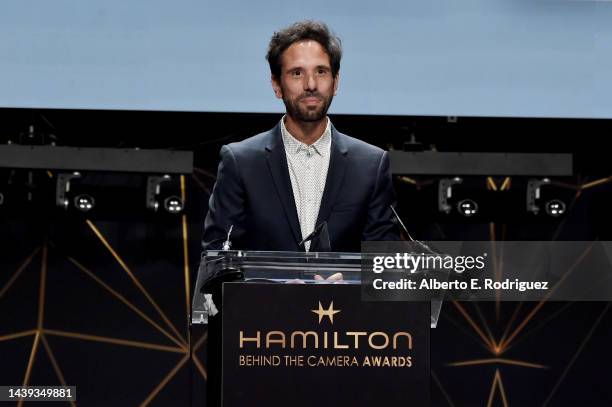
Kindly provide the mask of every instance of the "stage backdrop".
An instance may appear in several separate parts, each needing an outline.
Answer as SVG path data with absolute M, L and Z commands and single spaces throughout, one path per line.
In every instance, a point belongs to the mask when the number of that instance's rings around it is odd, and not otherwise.
M 63 382 L 77 387 L 78 406 L 203 406 L 208 373 L 205 328 L 195 327 L 189 337 L 186 314 L 199 259 L 203 220 L 217 165 L 220 146 L 274 126 L 279 115 L 264 115 L 66 110 L 0 109 L 1 141 L 48 142 L 54 137 L 60 145 L 73 146 L 194 150 L 195 172 L 185 175 L 186 214 L 177 216 L 155 216 L 147 212 L 143 195 L 134 197 L 135 212 L 130 213 L 120 205 L 113 213 L 80 215 L 54 208 L 56 171 L 37 170 L 30 177 L 27 170 L 0 169 L 0 188 L 10 197 L 5 187 L 21 185 L 22 196 L 32 190 L 39 205 L 14 208 L 0 204 L 0 384 L 58 385 Z M 431 394 L 433 406 L 609 406 L 612 397 L 607 363 L 612 339 L 610 303 L 444 303 L 438 327 L 431 331 Z M 439 151 L 554 152 L 575 154 L 574 176 L 555 180 L 570 197 L 565 218 L 526 215 L 524 181 L 516 177 L 477 178 L 481 189 L 502 198 L 518 196 L 521 200 L 510 211 L 498 210 L 492 218 L 448 216 L 437 211 L 437 176 L 396 176 L 398 209 L 415 238 L 428 240 L 612 240 L 612 182 L 608 153 L 601 140 L 612 132 L 610 120 L 460 119 L 455 123 L 443 117 L 336 116 L 332 119 L 340 130 L 385 147 L 401 148 L 411 130 L 426 147 L 435 146 Z M 31 140 L 27 132 L 31 124 L 35 131 Z M 189 356 L 189 343 L 196 352 Z

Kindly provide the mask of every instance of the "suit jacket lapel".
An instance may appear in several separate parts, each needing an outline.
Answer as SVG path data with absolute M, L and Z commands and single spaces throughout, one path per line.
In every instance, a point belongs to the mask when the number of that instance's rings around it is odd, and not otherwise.
M 347 154 L 348 150 L 342 139 L 342 135 L 336 131 L 332 125 L 332 141 L 330 151 L 330 161 L 327 175 L 326 182 L 317 220 L 317 225 L 328 219 L 342 185 L 348 161 Z M 332 250 L 334 242 L 332 240 Z
M 280 123 L 270 131 L 269 141 L 266 146 L 266 156 L 269 169 L 277 192 L 280 200 L 283 206 L 284 212 L 291 229 L 296 245 L 302 240 L 297 211 L 287 164 L 286 155 L 281 134 Z M 302 246 L 301 250 L 305 250 Z

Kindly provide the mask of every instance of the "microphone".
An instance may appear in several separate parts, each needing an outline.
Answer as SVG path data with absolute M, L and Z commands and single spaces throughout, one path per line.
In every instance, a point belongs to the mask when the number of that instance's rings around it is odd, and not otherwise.
M 229 229 L 228 234 L 227 232 L 227 237 L 224 243 L 223 244 L 222 249 L 223 251 L 227 251 L 230 250 L 232 244 L 230 240 L 230 236 L 232 232 L 233 228 L 233 224 L 232 224 Z
M 407 229 L 402 220 L 399 216 L 395 209 L 392 205 L 389 205 L 395 217 L 398 221 L 403 230 L 411 241 L 415 241 Z
M 317 225 L 311 233 L 304 238 L 298 245 L 299 247 L 303 246 L 306 242 L 311 241 L 316 238 L 320 236 L 320 240 L 322 240 L 323 251 L 331 251 L 331 244 L 328 230 L 327 221 L 324 221 Z
M 403 230 L 411 241 L 427 251 L 431 254 L 439 254 L 434 251 L 427 245 L 421 241 L 414 239 L 411 235 L 393 206 L 394 205 L 389 205 L 389 206 L 393 213 L 395 217 L 398 221 Z

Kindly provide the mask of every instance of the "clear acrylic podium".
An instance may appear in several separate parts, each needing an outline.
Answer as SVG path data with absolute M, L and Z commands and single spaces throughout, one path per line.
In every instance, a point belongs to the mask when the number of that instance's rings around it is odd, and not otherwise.
M 334 252 L 291 252 L 220 250 L 205 252 L 200 264 L 192 304 L 191 324 L 207 324 L 209 315 L 214 315 L 220 303 L 220 290 L 222 282 L 231 281 L 321 284 L 328 284 L 327 278 L 336 273 L 342 273 L 342 283 L 349 284 L 361 284 L 361 270 L 365 255 L 358 253 Z M 443 293 L 431 300 L 431 327 L 436 328 L 444 297 Z M 324 280 L 315 280 L 315 275 L 321 276 Z M 401 309 L 401 303 L 398 303 L 398 309 Z
M 222 395 L 229 388 L 225 384 L 222 366 L 224 358 L 224 346 L 223 333 L 227 326 L 223 321 L 222 314 L 227 314 L 228 310 L 222 311 L 222 304 L 226 301 L 225 307 L 233 308 L 222 295 L 224 283 L 242 282 L 247 283 L 265 283 L 288 287 L 283 292 L 290 292 L 298 284 L 308 284 L 315 285 L 332 283 L 345 286 L 333 290 L 337 293 L 343 289 L 350 289 L 346 285 L 360 285 L 362 281 L 362 268 L 372 254 L 329 252 L 267 252 L 255 251 L 222 250 L 205 252 L 200 263 L 192 304 L 191 324 L 195 327 L 208 323 L 207 361 L 209 372 L 207 384 L 206 397 L 208 407 L 225 405 Z M 401 302 L 387 303 L 388 315 L 402 315 L 404 320 L 418 317 L 427 333 L 420 331 L 419 338 L 429 344 L 429 328 L 436 327 L 442 304 L 444 292 L 438 297 L 431 300 L 429 305 Z M 410 392 L 398 390 L 394 394 L 410 393 L 413 397 L 424 392 L 429 379 L 428 369 L 417 375 Z M 395 372 L 385 383 L 391 384 L 395 380 L 400 381 L 404 389 L 406 381 Z M 337 273 L 342 273 L 342 281 L 330 281 L 325 279 Z M 429 351 L 422 355 L 425 361 L 420 366 L 429 369 Z M 257 299 L 252 297 L 247 307 L 258 308 Z M 346 381 L 350 380 L 350 376 L 342 375 L 336 377 Z M 261 284 L 252 284 L 254 289 L 261 290 Z M 265 303 L 270 303 L 270 297 L 260 299 Z M 430 324 L 428 325 L 427 310 L 430 310 Z M 258 381 L 249 379 L 244 383 L 250 383 Z M 330 399 L 335 398 L 337 394 L 331 394 Z M 406 374 L 412 370 L 401 370 Z M 316 290 L 323 287 L 311 287 Z M 279 306 L 284 302 L 279 300 Z

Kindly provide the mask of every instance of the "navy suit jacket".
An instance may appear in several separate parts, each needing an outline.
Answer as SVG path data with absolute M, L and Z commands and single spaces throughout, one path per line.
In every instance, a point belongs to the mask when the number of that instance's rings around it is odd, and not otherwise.
M 229 229 L 233 225 L 231 237 L 232 249 L 248 250 L 299 251 L 305 250 L 299 243 L 302 239 L 279 123 L 273 129 L 237 143 L 232 143 L 221 148 L 217 179 L 210 198 L 203 239 L 203 249 L 208 250 L 220 249 Z M 389 167 L 388 153 L 384 150 L 338 132 L 332 125 L 329 169 L 316 225 L 327 220 L 332 251 L 360 252 L 361 241 L 376 240 L 399 240 L 399 231 L 390 207 L 395 198 Z M 310 251 L 318 251 L 318 242 L 313 240 Z

